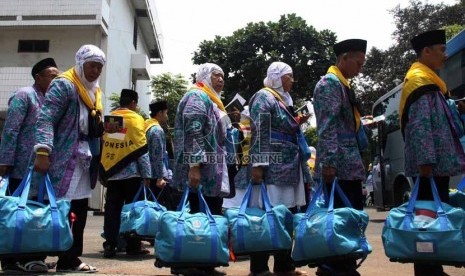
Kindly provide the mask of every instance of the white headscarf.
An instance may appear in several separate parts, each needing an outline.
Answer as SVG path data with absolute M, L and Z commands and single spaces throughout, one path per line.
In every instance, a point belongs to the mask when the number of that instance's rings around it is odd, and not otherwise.
M 95 97 L 96 91 L 99 86 L 99 78 L 92 82 L 89 82 L 85 77 L 84 71 L 83 67 L 84 63 L 92 61 L 100 63 L 104 65 L 106 61 L 105 55 L 101 49 L 94 45 L 82 45 L 77 52 L 75 58 L 76 63 L 74 68 L 80 80 L 87 90 L 87 92 L 92 101 L 95 102 Z M 80 99 L 79 104 L 80 112 L 79 125 L 81 132 L 88 135 L 88 109 L 84 103 Z M 83 146 L 81 142 L 79 146 L 79 151 L 83 157 L 80 159 L 85 160 L 89 159 L 88 158 L 87 152 L 88 150 L 88 144 L 84 145 Z M 88 165 L 86 162 L 86 166 Z
M 284 91 L 281 79 L 281 77 L 287 74 L 293 73 L 292 68 L 287 64 L 283 62 L 274 62 L 267 68 L 267 76 L 263 82 L 265 87 L 272 88 L 278 92 L 283 99 L 287 106 L 293 106 L 293 102 L 292 98 L 288 92 L 290 91 Z
M 105 66 L 106 59 L 105 55 L 101 49 L 94 45 L 87 44 L 89 45 L 84 45 L 80 47 L 76 54 L 75 59 L 76 64 L 75 65 L 75 70 L 81 81 L 87 89 L 89 91 L 94 92 L 90 94 L 94 94 L 96 89 L 99 85 L 98 82 L 99 78 L 92 82 L 87 81 L 84 74 L 83 65 L 86 62 L 92 61 L 100 63 Z
M 220 94 L 214 90 L 211 80 L 211 75 L 215 73 L 220 73 L 224 75 L 224 73 L 222 69 L 218 65 L 211 63 L 203 63 L 205 64 L 201 64 L 196 75 L 196 80 L 197 82 L 201 82 L 208 86 L 212 91 L 215 91 L 218 95 Z

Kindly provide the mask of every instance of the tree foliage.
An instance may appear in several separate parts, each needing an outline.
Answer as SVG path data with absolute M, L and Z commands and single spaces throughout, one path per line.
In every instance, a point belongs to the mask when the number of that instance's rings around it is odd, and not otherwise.
M 310 146 L 317 147 L 318 139 L 317 131 L 316 127 L 308 127 L 304 132 L 304 134 L 306 138 L 307 144 Z
M 181 99 L 186 92 L 188 83 L 181 74 L 174 75 L 170 73 L 164 73 L 156 76 L 152 76 L 150 83 L 151 90 L 153 95 L 154 101 L 161 100 L 166 100 L 168 103 L 168 107 L 169 123 L 174 123 L 174 119 L 177 107 Z
M 293 68 L 295 82 L 293 88 L 293 97 L 296 101 L 308 98 L 312 94 L 314 86 L 330 65 L 333 54 L 331 46 L 335 43 L 336 37 L 334 33 L 328 30 L 316 31 L 312 26 L 308 26 L 305 20 L 293 14 L 282 15 L 278 22 L 268 22 L 248 23 L 246 27 L 235 31 L 231 36 L 225 37 L 216 36 L 213 41 L 202 41 L 198 50 L 194 53 L 193 60 L 194 64 L 201 64 L 207 62 L 217 63 L 224 71 L 226 77 L 224 91 L 225 102 L 229 102 L 236 93 L 240 93 L 243 97 L 247 99 L 262 87 L 267 68 L 274 61 L 281 61 L 287 63 Z

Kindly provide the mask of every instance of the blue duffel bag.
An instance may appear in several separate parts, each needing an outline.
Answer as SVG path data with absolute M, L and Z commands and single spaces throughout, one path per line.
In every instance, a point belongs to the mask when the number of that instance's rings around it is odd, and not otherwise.
M 252 192 L 253 186 L 249 184 L 240 207 L 241 208 L 230 208 L 225 211 L 225 215 L 228 219 L 230 227 L 230 241 L 232 245 L 232 250 L 235 255 L 245 255 L 256 252 L 271 252 L 283 250 L 290 250 L 292 246 L 292 242 L 291 238 L 292 232 L 292 214 L 286 206 L 281 204 L 273 207 L 270 203 L 264 183 L 262 183 L 260 188 L 264 209 L 252 207 L 248 207 Z
M 297 266 L 309 265 L 312 266 L 327 262 L 332 259 L 337 259 L 350 258 L 355 259 L 362 258 L 358 266 L 363 262 L 372 249 L 367 240 L 365 234 L 369 219 L 367 213 L 361 210 L 354 209 L 335 179 L 330 193 L 327 207 L 317 203 L 321 198 L 323 191 L 324 184 L 319 185 L 305 213 L 298 213 L 294 215 L 294 225 L 295 237 L 293 250 L 291 255 Z M 340 208 L 334 208 L 334 198 L 336 190 L 346 207 Z
M 450 190 L 449 197 L 449 204 L 454 207 L 459 207 L 463 209 L 465 209 L 465 176 L 458 185 L 456 190 L 452 189 Z
M 138 236 L 145 238 L 154 238 L 158 229 L 158 225 L 161 214 L 167 210 L 166 208 L 158 203 L 155 196 L 149 187 L 147 187 L 142 183 L 137 193 L 134 197 L 133 202 L 123 206 L 121 214 L 121 222 L 119 232 L 121 234 L 135 234 Z M 138 200 L 140 197 L 143 191 L 143 200 Z M 149 200 L 150 196 L 152 200 Z M 149 194 L 149 197 L 146 195 Z
M 200 209 L 205 211 L 192 214 L 189 211 L 187 199 L 190 189 L 186 188 L 185 192 L 182 199 L 179 211 L 166 211 L 160 216 L 159 230 L 156 235 L 155 242 L 155 266 L 159 267 L 204 266 L 228 266 L 229 257 L 228 240 L 228 223 L 225 217 L 218 215 L 212 215 L 199 187 L 197 191 L 199 198 Z
M 434 181 L 431 177 L 431 188 L 434 201 L 417 201 L 419 186 L 419 178 L 417 178 L 409 202 L 391 210 L 386 219 L 382 234 L 383 244 L 386 256 L 392 261 L 403 262 L 421 262 L 457 265 L 463 265 L 465 261 L 465 211 L 460 208 L 455 208 L 441 201 Z
M 27 175 L 22 181 L 14 193 L 10 196 L 4 196 L 0 197 L 0 237 L 0 255 L 29 255 L 35 253 L 43 253 L 47 255 L 54 255 L 67 250 L 72 246 L 73 239 L 68 217 L 71 203 L 67 200 L 57 200 L 49 176 L 45 175 L 44 180 L 41 184 L 41 192 L 45 189 L 48 197 L 49 204 L 43 204 L 43 195 L 39 194 L 39 201 L 28 200 L 33 171 L 30 168 Z M 4 195 L 8 185 L 3 185 L 1 193 Z

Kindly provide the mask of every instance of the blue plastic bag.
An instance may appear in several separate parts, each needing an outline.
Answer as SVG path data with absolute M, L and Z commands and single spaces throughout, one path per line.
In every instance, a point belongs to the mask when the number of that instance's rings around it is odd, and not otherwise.
M 216 215 L 212 215 L 199 187 L 198 192 L 200 208 L 206 211 L 192 214 L 189 213 L 187 200 L 190 189 L 186 189 L 181 202 L 181 210 L 177 211 L 168 211 L 163 213 L 160 218 L 159 231 L 156 235 L 155 244 L 155 248 L 156 266 L 203 266 L 207 265 L 212 266 L 228 266 L 229 257 L 228 240 L 228 223 L 225 217 Z
M 433 193 L 434 201 L 417 201 L 419 186 L 419 177 L 416 182 L 411 195 L 410 201 L 390 211 L 386 219 L 382 234 L 383 244 L 386 256 L 392 261 L 407 262 L 423 261 L 436 262 L 447 264 L 451 264 L 458 263 L 463 265 L 465 261 L 465 211 L 460 208 L 455 208 L 447 204 L 440 201 L 437 189 L 433 179 L 431 177 L 431 188 Z
M 12 255 L 34 253 L 46 253 L 53 255 L 68 250 L 71 246 L 73 242 L 73 238 L 68 218 L 71 203 L 67 200 L 56 200 L 54 191 L 48 175 L 45 176 L 44 181 L 41 185 L 45 185 L 46 192 L 50 203 L 47 205 L 37 201 L 28 200 L 28 196 L 30 188 L 33 170 L 29 169 L 27 176 L 25 176 L 16 191 L 10 196 L 0 197 L 0 237 L 0 254 Z M 7 188 L 2 185 L 2 190 Z
M 167 210 L 165 207 L 159 204 L 151 190 L 142 183 L 137 193 L 134 198 L 132 203 L 126 204 L 123 206 L 121 214 L 120 234 L 130 233 L 134 233 L 142 237 L 154 238 L 158 229 L 159 220 L 162 213 Z M 138 201 L 143 190 L 143 200 Z M 150 201 L 147 196 L 147 190 L 152 199 Z
M 225 215 L 228 219 L 230 227 L 230 240 L 234 255 L 246 255 L 255 252 L 271 252 L 281 250 L 289 250 L 292 246 L 292 214 L 287 207 L 283 205 L 271 206 L 266 190 L 265 186 L 262 182 L 261 187 L 261 194 L 265 210 L 248 206 L 252 191 L 252 184 L 249 184 L 240 207 L 241 208 L 230 208 L 225 211 Z

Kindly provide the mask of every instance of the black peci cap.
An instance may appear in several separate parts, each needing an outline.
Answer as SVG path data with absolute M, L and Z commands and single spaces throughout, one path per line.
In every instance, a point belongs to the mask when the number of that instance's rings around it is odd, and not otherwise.
M 438 44 L 446 44 L 446 37 L 445 30 L 432 30 L 420 34 L 411 39 L 411 43 L 413 48 L 417 54 L 424 48 L 430 46 Z
M 333 49 L 336 55 L 337 56 L 349 52 L 361 52 L 366 53 L 367 44 L 367 40 L 357 39 L 349 39 L 336 43 L 333 47 Z
M 156 114 L 157 112 L 162 111 L 168 109 L 168 105 L 167 101 L 163 100 L 158 101 L 154 102 L 149 105 L 150 113 L 152 116 Z
M 48 68 L 53 67 L 57 68 L 57 66 L 53 58 L 46 58 L 42 60 L 41 60 L 35 64 L 32 68 L 31 73 L 32 77 L 35 78 L 35 75 Z
M 138 102 L 138 93 L 136 91 L 129 89 L 122 89 L 120 96 L 122 98 L 127 98 L 134 101 Z

